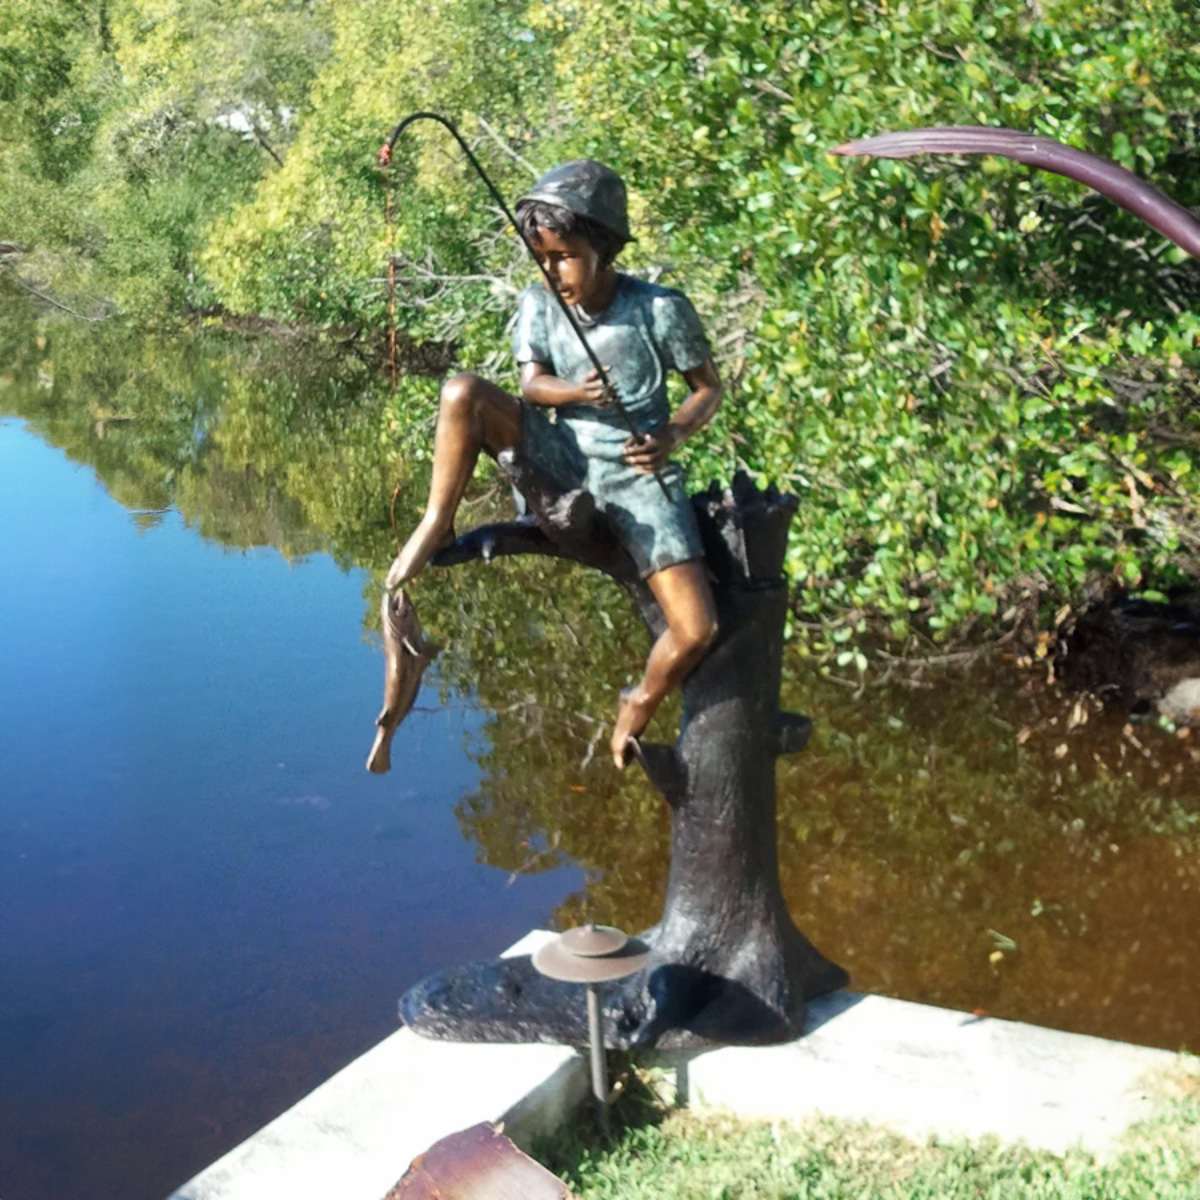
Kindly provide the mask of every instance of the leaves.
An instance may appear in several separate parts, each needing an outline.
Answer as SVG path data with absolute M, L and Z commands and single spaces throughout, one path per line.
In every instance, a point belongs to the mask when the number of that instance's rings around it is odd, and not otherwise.
M 800 495 L 787 564 L 802 609 L 827 624 L 861 611 L 884 617 L 894 638 L 917 629 L 955 638 L 1038 604 L 1076 596 L 1089 578 L 1168 590 L 1199 575 L 1200 267 L 1172 259 L 1142 225 L 1065 180 L 1002 161 L 842 161 L 827 155 L 831 145 L 884 127 L 979 122 L 1032 129 L 1113 157 L 1148 175 L 1183 204 L 1200 205 L 1200 59 L 1190 18 L 1171 0 L 1095 0 L 1083 22 L 1067 0 L 1028 5 L 918 0 L 883 13 L 837 0 L 730 5 L 711 0 L 523 0 L 519 4 L 239 0 L 221 9 L 119 0 L 105 23 L 63 0 L 0 10 L 0 234 L 34 247 L 29 262 L 69 294 L 109 295 L 143 317 L 206 307 L 379 333 L 386 324 L 385 255 L 400 256 L 399 324 L 414 340 L 453 344 L 460 364 L 515 385 L 505 343 L 512 295 L 533 273 L 450 140 L 437 128 L 407 134 L 389 179 L 396 218 L 389 232 L 374 151 L 399 115 L 430 106 L 455 117 L 506 194 L 518 196 L 534 169 L 586 153 L 611 163 L 627 178 L 638 239 L 623 261 L 686 290 L 707 320 L 731 394 L 713 426 L 683 451 L 698 483 L 745 465 Z M 378 433 L 416 459 L 427 453 L 428 407 L 395 401 Z

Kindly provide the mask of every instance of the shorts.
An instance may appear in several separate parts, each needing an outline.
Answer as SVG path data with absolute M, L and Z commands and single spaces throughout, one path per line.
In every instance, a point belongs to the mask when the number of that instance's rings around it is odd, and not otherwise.
M 704 558 L 704 552 L 696 517 L 686 493 L 686 473 L 677 464 L 669 463 L 658 475 L 638 473 L 625 462 L 621 448 L 628 435 L 624 429 L 588 423 L 586 430 L 600 432 L 600 436 L 588 437 L 586 453 L 581 443 L 580 430 L 569 420 L 550 421 L 537 407 L 522 403 L 521 453 L 564 490 L 586 488 L 614 527 L 621 545 L 632 557 L 642 580 L 668 567 Z M 666 485 L 667 496 L 658 480 Z

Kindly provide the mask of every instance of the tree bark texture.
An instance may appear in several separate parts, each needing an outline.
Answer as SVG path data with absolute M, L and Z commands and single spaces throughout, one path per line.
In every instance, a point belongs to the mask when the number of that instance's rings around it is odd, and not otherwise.
M 761 493 L 742 475 L 730 493 L 714 488 L 693 498 L 714 580 L 720 627 L 718 643 L 684 683 L 681 731 L 676 747 L 643 743 L 639 761 L 673 810 L 672 853 L 662 920 L 644 935 L 652 956 L 640 973 L 608 987 L 604 1000 L 606 1041 L 611 1048 L 649 1047 L 680 1049 L 716 1044 L 765 1044 L 793 1039 L 802 1032 L 806 1000 L 845 985 L 848 977 L 797 930 L 787 912 L 779 881 L 776 835 L 776 758 L 803 749 L 812 727 L 805 717 L 779 712 L 782 644 L 788 602 L 781 566 L 796 500 L 770 489 Z M 453 1040 L 587 1042 L 584 988 L 540 977 L 527 956 L 471 964 L 442 971 L 410 989 L 400 1001 L 401 1017 L 420 1034 Z M 653 635 L 662 629 L 662 615 L 595 508 L 576 496 L 554 496 L 511 454 L 500 464 L 531 505 L 532 520 L 471 531 L 435 560 L 440 565 L 513 553 L 540 553 L 566 557 L 600 569 L 624 586 Z

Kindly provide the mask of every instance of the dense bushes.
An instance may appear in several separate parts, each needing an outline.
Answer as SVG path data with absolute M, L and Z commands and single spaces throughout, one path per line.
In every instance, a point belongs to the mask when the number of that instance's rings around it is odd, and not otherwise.
M 220 26 L 143 0 L 107 6 L 90 26 L 71 5 L 46 6 L 63 28 L 2 27 L 0 104 L 20 117 L 0 147 L 0 171 L 15 188 L 0 234 L 36 246 L 44 264 L 69 244 L 75 273 L 135 310 L 187 302 L 378 330 L 385 319 L 383 181 L 371 158 L 391 122 L 413 108 L 439 108 L 459 118 L 509 194 L 555 160 L 589 153 L 613 163 L 630 180 L 641 239 L 627 260 L 686 288 L 706 314 L 734 390 L 714 430 L 688 450 L 697 479 L 729 475 L 738 462 L 785 482 L 803 497 L 789 560 L 802 608 L 842 623 L 834 636 L 848 639 L 868 613 L 885 615 L 898 637 L 916 625 L 957 633 L 1014 619 L 1026 599 L 1076 597 L 1090 575 L 1162 590 L 1199 574 L 1200 271 L 1130 218 L 1071 183 L 995 160 L 844 163 L 826 152 L 856 134 L 922 124 L 983 123 L 1029 128 L 1116 158 L 1188 204 L 1200 204 L 1200 36 L 1187 0 L 1008 3 L 993 0 L 767 1 L 751 5 L 702 0 L 573 0 L 500 4 L 488 0 L 299 5 L 242 0 L 233 8 L 244 30 L 265 29 L 260 48 L 244 37 L 213 85 L 198 65 Z M 464 363 L 512 379 L 503 327 L 527 268 L 442 131 L 432 129 L 401 146 L 393 247 L 402 255 L 402 322 L 414 337 L 453 338 Z M 421 381 L 402 391 L 388 418 L 400 433 L 427 428 L 429 386 Z M 27 101 L 30 86 L 49 96 L 58 115 L 50 126 Z M 253 115 L 251 133 L 228 127 L 232 111 Z M 60 198 L 38 206 L 30 181 Z
M 213 303 L 216 297 L 195 262 L 212 220 L 241 202 L 292 139 L 310 79 L 329 51 L 323 4 L 269 0 L 203 1 L 181 5 L 159 1 L 83 4 L 66 0 L 11 0 L 0 8 L 0 237 L 29 249 L 21 271 L 96 309 L 102 299 L 141 319 L 176 318 L 185 310 Z
M 1111 572 L 1128 585 L 1175 582 L 1196 570 L 1200 539 L 1191 466 L 1197 443 L 1197 275 L 1131 221 L 1064 181 L 993 161 L 853 164 L 827 158 L 828 148 L 864 132 L 923 124 L 992 123 L 1037 129 L 1149 171 L 1184 202 L 1200 202 L 1196 115 L 1200 89 L 1195 26 L 1181 5 L 1042 5 L 1036 17 L 1026 5 L 917 3 L 882 9 L 845 3 L 724 5 L 677 0 L 650 6 L 632 23 L 634 56 L 647 67 L 632 103 L 624 80 L 596 72 L 590 103 L 606 115 L 593 145 L 632 161 L 636 175 L 656 177 L 655 206 L 670 229 L 670 251 L 716 313 L 731 295 L 749 337 L 720 447 L 726 463 L 736 449 L 767 474 L 788 479 L 804 498 L 791 560 L 805 605 L 819 611 L 883 610 L 901 630 L 916 611 L 938 629 L 1004 613 L 1024 590 L 1076 591 L 1089 571 Z

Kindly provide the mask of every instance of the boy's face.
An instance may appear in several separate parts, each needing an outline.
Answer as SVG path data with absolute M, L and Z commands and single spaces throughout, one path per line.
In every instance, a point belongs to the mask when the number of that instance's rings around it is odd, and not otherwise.
M 607 299 L 611 282 L 612 266 L 601 266 L 600 253 L 581 235 L 561 235 L 539 227 L 537 239 L 533 241 L 533 249 L 566 302 L 587 309 L 596 307 L 596 301 Z

